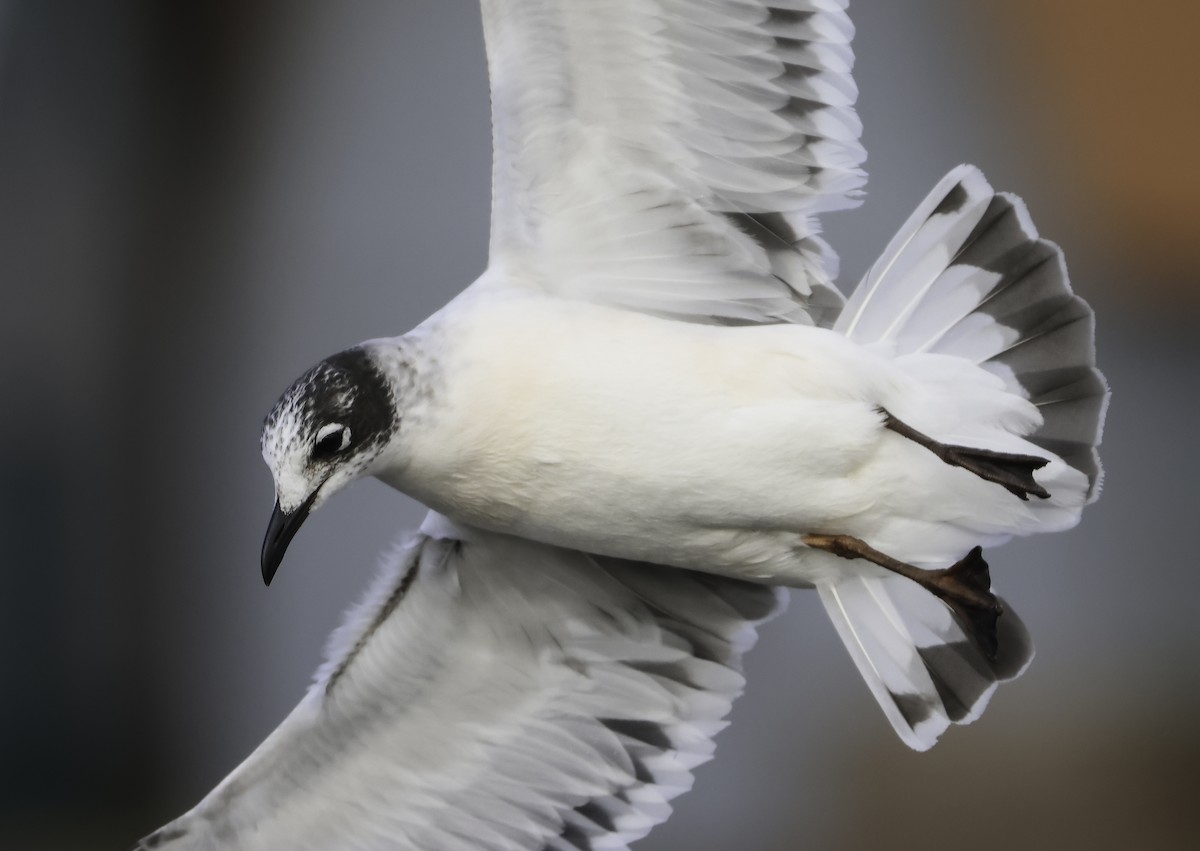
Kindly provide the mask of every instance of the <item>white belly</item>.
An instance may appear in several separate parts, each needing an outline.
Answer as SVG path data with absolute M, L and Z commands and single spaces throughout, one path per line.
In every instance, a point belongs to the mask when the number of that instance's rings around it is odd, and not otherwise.
M 684 324 L 590 306 L 549 300 L 525 299 L 480 308 L 443 329 L 450 340 L 435 410 L 407 439 L 411 451 L 402 472 L 384 479 L 458 521 L 547 542 L 608 555 L 746 575 L 777 576 L 799 545 L 799 533 L 850 531 L 851 519 L 868 511 L 878 496 L 862 477 L 879 473 L 873 462 L 885 437 L 878 412 L 878 361 L 830 332 L 797 326 L 719 328 Z

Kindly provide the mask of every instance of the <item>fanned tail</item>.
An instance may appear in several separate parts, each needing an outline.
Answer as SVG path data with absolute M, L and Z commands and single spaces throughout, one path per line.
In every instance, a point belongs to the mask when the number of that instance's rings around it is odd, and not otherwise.
M 1040 238 L 1022 200 L 1012 194 L 995 192 L 976 168 L 964 164 L 947 174 L 903 226 L 852 295 L 833 328 L 860 342 L 889 344 L 897 356 L 930 353 L 962 358 L 1003 379 L 1009 391 L 1036 406 L 1044 422 L 1024 439 L 1052 453 L 1087 477 L 1087 503 L 1097 498 L 1103 476 L 1098 453 L 1108 396 L 1107 383 L 1095 364 L 1094 311 L 1071 289 L 1063 255 L 1058 245 Z
M 1019 524 L 987 530 L 989 544 L 1012 535 L 1069 528 L 1098 494 L 1103 475 L 1097 453 L 1108 396 L 1107 384 L 1095 365 L 1093 310 L 1071 290 L 1061 249 L 1040 237 L 1019 197 L 993 191 L 977 168 L 961 165 L 945 177 L 905 223 L 848 301 L 833 329 L 865 345 L 887 347 L 897 362 L 946 401 L 944 427 L 982 449 L 1047 459 L 1029 471 L 1045 488 L 1046 499 L 1030 500 Z M 825 607 L 873 694 L 905 743 L 919 750 L 928 749 L 951 723 L 968 723 L 979 716 L 998 683 L 1020 675 L 1034 650 L 1023 625 L 1008 605 L 997 621 L 998 653 L 991 659 L 970 624 L 961 624 L 942 603 L 904 580 L 856 578 L 819 588 Z M 967 366 L 975 365 L 1003 381 L 1003 387 Z

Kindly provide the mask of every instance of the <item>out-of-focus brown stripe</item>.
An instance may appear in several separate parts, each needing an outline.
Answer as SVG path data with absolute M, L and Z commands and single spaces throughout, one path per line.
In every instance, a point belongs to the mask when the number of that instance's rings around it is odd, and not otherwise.
M 1151 0 L 1135 4 L 1106 0 L 1013 0 L 988 6 L 1001 25 L 997 30 L 1011 42 L 1009 52 L 1031 78 L 1027 90 L 1040 120 L 1061 140 L 1060 159 L 1074 169 L 1073 178 L 1086 183 L 1084 195 L 1100 206 L 1091 212 L 1108 237 L 1121 239 L 1120 251 L 1136 252 L 1139 263 L 1156 272 L 1154 285 L 1172 289 L 1171 296 L 1200 299 L 1200 290 L 1187 284 L 1200 262 L 1200 74 L 1200 53 L 1196 41 L 1200 28 L 1200 4 L 1191 0 Z

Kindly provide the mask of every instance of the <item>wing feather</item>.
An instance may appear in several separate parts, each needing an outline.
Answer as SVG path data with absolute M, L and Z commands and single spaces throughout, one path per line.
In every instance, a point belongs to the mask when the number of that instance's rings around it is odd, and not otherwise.
M 499 535 L 459 529 L 432 514 L 425 531 L 399 550 L 373 588 L 331 639 L 329 657 L 303 701 L 263 745 L 192 811 L 142 842 L 140 849 L 403 849 L 622 849 L 669 815 L 669 800 L 690 788 L 693 769 L 713 755 L 713 738 L 743 686 L 739 659 L 754 641 L 756 625 L 782 608 L 782 592 L 741 582 L 642 564 L 605 560 Z
M 832 322 L 841 299 L 830 283 L 836 272 L 831 250 L 819 240 L 815 214 L 854 205 L 865 179 L 850 44 L 854 32 L 840 0 L 482 0 L 492 90 L 494 142 L 492 264 L 507 271 L 506 279 L 576 298 L 700 322 Z

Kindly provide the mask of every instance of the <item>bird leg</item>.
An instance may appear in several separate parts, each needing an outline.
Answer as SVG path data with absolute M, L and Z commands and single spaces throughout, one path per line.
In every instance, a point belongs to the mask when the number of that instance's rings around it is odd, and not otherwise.
M 1049 463 L 1048 459 L 1037 456 L 1001 452 L 941 443 L 909 426 L 881 408 L 885 418 L 884 423 L 885 427 L 928 449 L 947 464 L 961 467 L 988 481 L 999 484 L 1023 500 L 1027 500 L 1029 493 L 1044 499 L 1051 495 L 1033 477 L 1033 472 Z
M 807 546 L 847 559 L 864 559 L 912 580 L 948 605 L 958 621 L 977 642 L 989 659 L 995 659 L 998 647 L 997 620 L 1004 610 L 999 600 L 992 592 L 988 565 L 982 556 L 981 547 L 976 546 L 963 559 L 944 569 L 923 569 L 896 559 L 871 547 L 860 539 L 846 535 L 806 534 L 801 537 Z

